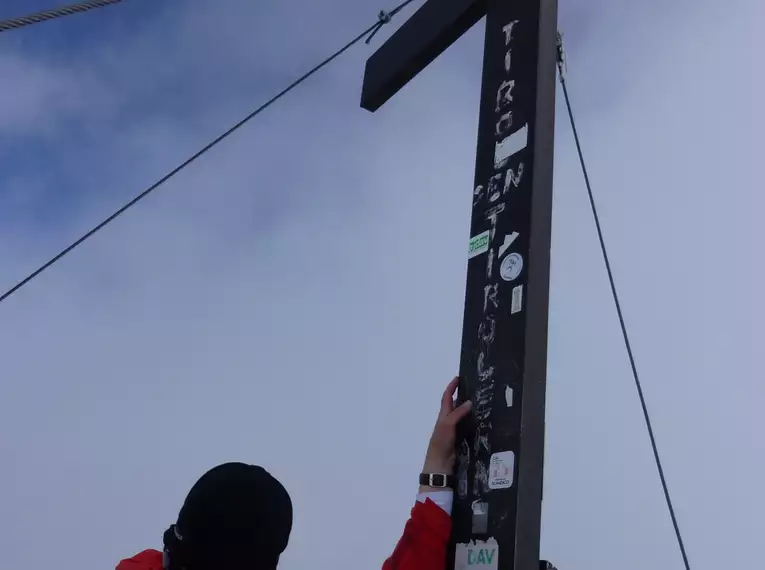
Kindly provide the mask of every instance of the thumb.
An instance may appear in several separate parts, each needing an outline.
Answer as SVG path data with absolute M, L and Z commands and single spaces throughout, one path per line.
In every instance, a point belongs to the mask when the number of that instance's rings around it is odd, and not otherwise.
M 458 423 L 470 413 L 472 409 L 472 401 L 468 400 L 463 402 L 460 406 L 453 410 L 449 416 L 449 420 L 455 425 Z

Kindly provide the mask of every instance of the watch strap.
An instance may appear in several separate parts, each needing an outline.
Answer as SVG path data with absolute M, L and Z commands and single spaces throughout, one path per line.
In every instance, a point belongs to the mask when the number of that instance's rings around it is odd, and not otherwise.
M 441 473 L 421 473 L 419 477 L 419 484 L 425 486 L 436 488 L 441 488 L 445 489 L 450 488 L 454 488 L 455 484 L 455 476 Z

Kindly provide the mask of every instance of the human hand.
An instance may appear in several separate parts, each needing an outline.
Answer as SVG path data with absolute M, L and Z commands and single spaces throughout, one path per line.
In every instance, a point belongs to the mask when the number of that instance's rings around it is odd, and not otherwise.
M 456 441 L 456 428 L 460 421 L 468 415 L 472 408 L 472 402 L 468 400 L 456 407 L 454 398 L 460 378 L 456 377 L 449 383 L 442 397 L 440 410 L 428 448 L 423 468 L 423 473 L 440 473 L 452 475 L 454 471 L 456 455 L 455 445 Z

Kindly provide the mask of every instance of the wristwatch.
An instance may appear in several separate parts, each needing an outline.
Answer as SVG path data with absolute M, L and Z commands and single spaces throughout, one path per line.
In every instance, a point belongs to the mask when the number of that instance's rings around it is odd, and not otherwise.
M 441 473 L 421 473 L 419 477 L 419 484 L 425 486 L 436 488 L 454 488 L 455 484 L 455 476 Z

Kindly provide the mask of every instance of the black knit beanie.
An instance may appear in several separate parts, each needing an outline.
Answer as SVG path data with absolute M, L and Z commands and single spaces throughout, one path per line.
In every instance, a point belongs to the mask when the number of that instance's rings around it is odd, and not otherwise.
M 261 467 L 239 463 L 227 463 L 211 469 L 192 487 L 179 514 L 178 522 L 165 533 L 165 550 L 171 570 L 275 570 L 281 553 L 286 549 L 291 531 L 293 513 L 291 499 L 283 485 Z

